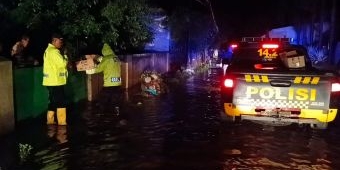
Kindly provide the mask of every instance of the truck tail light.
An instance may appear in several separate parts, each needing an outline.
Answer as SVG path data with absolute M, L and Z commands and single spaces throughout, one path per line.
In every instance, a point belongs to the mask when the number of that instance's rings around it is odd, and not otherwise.
M 232 88 L 234 86 L 234 82 L 233 79 L 228 78 L 224 80 L 224 86 L 228 88 Z
M 332 83 L 332 86 L 331 91 L 334 92 L 339 92 L 340 90 L 340 83 Z

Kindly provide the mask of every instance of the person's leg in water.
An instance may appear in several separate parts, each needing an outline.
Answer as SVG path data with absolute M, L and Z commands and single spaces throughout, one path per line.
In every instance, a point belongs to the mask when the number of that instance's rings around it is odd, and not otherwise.
M 114 112 L 118 117 L 119 121 L 119 125 L 126 125 L 127 123 L 127 118 L 125 114 L 125 113 L 122 112 L 123 102 L 122 94 L 122 90 L 121 86 L 115 86 L 112 88 L 113 90 L 112 94 L 113 92 L 112 102 L 114 110 Z
M 112 93 L 111 101 L 111 105 L 113 105 L 114 111 L 114 113 L 118 116 L 122 115 L 121 114 L 122 101 L 121 96 L 122 96 L 121 93 L 121 87 L 119 86 L 113 86 L 112 89 L 111 95 Z
M 52 86 L 47 86 L 47 87 L 49 94 L 49 101 L 47 115 L 47 123 L 48 125 L 52 125 L 56 124 L 55 117 L 56 112 L 57 108 L 57 100 L 55 96 L 57 95 L 55 95 L 57 92 L 56 87 Z
M 100 108 L 98 109 L 102 112 L 107 112 L 109 109 L 111 105 L 112 89 L 111 87 L 103 87 L 98 96 L 97 104 L 96 105 Z
M 100 93 L 98 101 L 99 101 L 101 107 L 100 108 L 103 112 L 110 113 L 110 114 L 113 113 L 116 115 L 120 114 L 118 109 L 120 105 L 118 104 L 117 104 L 119 100 L 115 99 L 117 98 L 117 87 L 113 86 L 109 86 L 107 87 L 103 87 Z M 114 107 L 118 107 L 117 109 Z M 118 110 L 118 112 L 115 111 Z

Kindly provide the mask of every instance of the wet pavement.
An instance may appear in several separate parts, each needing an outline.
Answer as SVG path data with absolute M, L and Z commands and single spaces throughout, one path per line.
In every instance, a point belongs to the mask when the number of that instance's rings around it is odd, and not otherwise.
M 95 104 L 87 102 L 80 103 L 69 110 L 69 126 L 45 126 L 42 120 L 28 122 L 18 128 L 16 132 L 7 136 L 0 140 L 0 170 L 15 169 L 44 169 L 52 170 L 56 169 L 85 170 L 99 169 L 118 170 L 237 170 L 260 169 L 299 169 L 303 170 L 314 169 L 340 169 L 340 129 L 338 120 L 326 130 L 312 130 L 307 127 L 299 127 L 294 125 L 282 127 L 266 126 L 243 120 L 240 124 L 228 124 L 221 121 L 219 117 L 221 109 L 218 92 L 218 88 L 211 85 L 217 79 L 203 75 L 199 75 L 177 84 L 169 84 L 170 93 L 154 98 L 146 98 L 135 93 L 127 94 L 125 104 L 121 111 L 125 116 L 126 124 L 119 123 L 118 117 L 113 113 L 102 112 Z M 27 144 L 34 149 L 28 152 L 20 149 L 27 148 L 19 144 Z

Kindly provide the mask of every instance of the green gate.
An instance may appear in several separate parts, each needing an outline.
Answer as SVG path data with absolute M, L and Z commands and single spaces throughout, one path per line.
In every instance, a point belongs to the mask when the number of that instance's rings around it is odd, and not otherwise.
M 34 118 L 40 116 L 46 112 L 48 103 L 48 92 L 46 88 L 42 84 L 42 67 L 33 67 L 29 68 L 17 68 L 13 70 L 14 88 L 14 104 L 16 119 L 17 122 L 31 118 Z M 69 71 L 69 75 L 68 80 L 66 87 L 67 103 L 71 104 L 87 98 L 86 77 L 85 72 Z

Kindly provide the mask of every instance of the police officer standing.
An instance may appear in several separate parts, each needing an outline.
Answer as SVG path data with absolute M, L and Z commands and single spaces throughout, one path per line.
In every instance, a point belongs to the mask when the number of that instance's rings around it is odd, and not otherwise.
M 63 37 L 58 34 L 52 34 L 51 41 L 46 49 L 44 53 L 43 60 L 43 86 L 47 87 L 49 94 L 49 102 L 47 114 L 47 124 L 54 124 L 56 123 L 54 119 L 55 113 L 56 111 L 58 125 L 66 125 L 66 106 L 65 99 L 66 99 L 64 90 L 67 80 L 68 71 L 67 70 L 67 66 L 68 62 L 67 57 L 62 55 L 60 51 L 63 45 Z
M 113 105 L 115 109 L 114 111 L 116 114 L 121 116 L 123 115 L 120 115 L 121 97 L 122 90 L 121 87 L 122 82 L 121 81 L 121 62 L 117 55 L 113 52 L 112 48 L 106 43 L 105 42 L 102 48 L 102 57 L 96 58 L 100 62 L 95 70 L 95 73 L 98 73 L 103 72 L 103 88 L 100 94 L 100 102 L 105 106 L 109 106 L 109 107 Z

